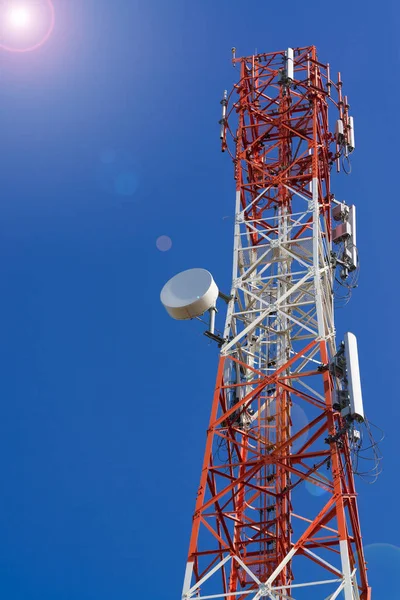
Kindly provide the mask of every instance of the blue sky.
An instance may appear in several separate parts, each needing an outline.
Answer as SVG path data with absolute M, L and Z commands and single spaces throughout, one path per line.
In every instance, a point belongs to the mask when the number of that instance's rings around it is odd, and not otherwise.
M 360 284 L 348 306 L 337 313 L 338 333 L 350 329 L 358 335 L 366 409 L 370 419 L 386 430 L 384 473 L 374 487 L 357 482 L 365 545 L 382 544 L 369 550 L 374 600 L 386 599 L 395 590 L 395 570 L 400 568 L 398 509 L 398 399 L 395 386 L 398 290 L 397 269 L 398 238 L 396 217 L 397 119 L 399 56 L 397 37 L 400 12 L 394 2 L 349 1 L 342 6 L 311 0 L 306 4 L 231 0 L 114 0 L 56 1 L 56 27 L 47 45 L 29 54 L 0 53 L 0 284 L 1 288 L 0 349 L 2 367 L 0 381 L 0 596 L 8 600 L 99 600 L 179 597 L 217 362 L 217 349 L 204 338 L 200 325 L 172 322 L 158 301 L 162 284 L 177 271 L 193 266 L 209 267 L 223 291 L 230 287 L 234 187 L 230 160 L 219 151 L 219 125 L 221 93 L 238 77 L 230 62 L 230 48 L 236 45 L 238 55 L 315 44 L 321 59 L 341 71 L 356 123 L 357 144 L 351 176 L 334 177 L 335 196 L 358 206 L 358 238 L 361 263 Z M 156 247 L 157 238 L 169 235 L 173 247 L 164 253 Z

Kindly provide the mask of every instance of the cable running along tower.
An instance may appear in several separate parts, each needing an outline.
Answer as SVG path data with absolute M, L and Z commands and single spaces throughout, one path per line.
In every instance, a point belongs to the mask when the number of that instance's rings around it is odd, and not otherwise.
M 197 495 L 183 589 L 183 599 L 278 600 L 370 600 L 353 475 L 352 452 L 358 441 L 364 419 L 355 335 L 349 333 L 336 346 L 334 320 L 334 287 L 337 282 L 350 289 L 357 270 L 354 206 L 335 200 L 330 188 L 331 168 L 348 170 L 350 152 L 354 150 L 354 125 L 340 77 L 331 80 L 330 67 L 318 61 L 315 46 L 232 59 L 240 74 L 233 91 L 222 98 L 221 147 L 232 154 L 236 187 L 233 275 L 224 331 L 220 335 L 214 331 L 214 317 L 208 335 L 220 344 L 220 356 L 199 488 Z M 299 409 L 308 419 L 297 425 L 292 411 Z M 331 130 L 328 119 L 328 106 L 338 111 Z

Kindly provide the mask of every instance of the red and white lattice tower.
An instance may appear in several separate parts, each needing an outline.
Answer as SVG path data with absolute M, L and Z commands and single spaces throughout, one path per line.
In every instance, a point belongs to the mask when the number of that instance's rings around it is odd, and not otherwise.
M 336 201 L 330 189 L 331 166 L 340 165 L 354 148 L 354 130 L 340 76 L 334 83 L 328 65 L 319 62 L 314 46 L 233 59 L 241 75 L 231 94 L 224 94 L 221 133 L 223 149 L 232 153 L 236 185 L 233 278 L 224 332 L 221 337 L 219 365 L 194 516 L 182 599 L 227 599 L 370 600 L 350 453 L 356 433 L 355 424 L 363 419 L 362 408 L 357 409 L 358 382 L 354 380 L 354 336 L 347 334 L 348 347 L 335 344 L 333 285 L 336 277 L 346 278 L 356 267 L 354 209 Z M 298 426 L 293 422 L 293 406 L 301 407 L 309 420 Z M 332 133 L 328 119 L 328 105 L 337 109 Z M 312 496 L 306 488 L 321 492 Z M 333 249 L 340 241 L 340 254 Z

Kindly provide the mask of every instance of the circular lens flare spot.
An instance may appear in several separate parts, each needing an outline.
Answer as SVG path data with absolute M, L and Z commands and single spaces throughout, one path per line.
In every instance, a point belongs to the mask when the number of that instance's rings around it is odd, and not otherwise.
M 369 583 L 374 589 L 375 598 L 394 598 L 398 597 L 398 574 L 400 567 L 400 548 L 394 544 L 386 543 L 374 543 L 364 547 L 366 562 L 367 562 Z
M 0 49 L 10 52 L 24 53 L 38 49 L 48 40 L 54 28 L 55 22 L 55 12 L 52 0 L 6 0 L 0 3 Z
M 101 151 L 100 155 L 100 159 L 102 163 L 106 164 L 110 164 L 116 161 L 116 153 L 114 149 L 112 148 L 105 148 Z
M 291 410 L 292 430 L 292 436 L 302 430 L 308 425 L 309 421 L 307 416 L 305 412 L 301 406 L 297 403 L 293 403 Z M 292 447 L 292 454 L 294 454 L 300 450 L 307 440 L 309 436 L 309 432 L 306 430 L 303 434 L 293 442 Z
M 306 481 L 305 486 L 307 490 L 312 496 L 317 497 L 323 496 L 323 495 L 327 493 L 327 491 L 318 485 L 310 481 Z
M 172 241 L 170 237 L 165 235 L 161 235 L 163 236 L 158 237 L 156 241 L 156 246 L 160 251 L 164 252 L 170 250 L 172 246 Z
M 127 171 L 125 172 L 119 173 L 115 180 L 114 184 L 114 188 L 116 193 L 122 196 L 132 196 L 135 194 L 137 187 L 137 180 L 136 176 L 134 172 Z

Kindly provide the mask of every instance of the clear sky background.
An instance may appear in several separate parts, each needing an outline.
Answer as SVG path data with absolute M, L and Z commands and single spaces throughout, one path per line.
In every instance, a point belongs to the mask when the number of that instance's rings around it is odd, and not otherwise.
M 398 101 L 400 89 L 398 36 L 400 11 L 395 2 L 349 1 L 345 3 L 218 0 L 55 0 L 56 26 L 50 41 L 36 52 L 21 54 L 0 51 L 0 302 L 0 597 L 6 600 L 175 600 L 179 599 L 217 364 L 217 348 L 203 337 L 201 324 L 172 322 L 159 303 L 159 291 L 166 280 L 181 269 L 198 266 L 211 269 L 221 289 L 230 292 L 234 187 L 230 159 L 219 151 L 220 98 L 239 76 L 230 63 L 232 45 L 241 54 L 315 44 L 321 59 L 342 75 L 355 119 L 357 148 L 353 156 L 353 174 L 332 179 L 336 197 L 358 206 L 358 239 L 361 263 L 360 284 L 348 306 L 337 313 L 338 334 L 350 328 L 358 337 L 366 409 L 370 420 L 386 430 L 384 473 L 374 487 L 358 481 L 360 513 L 375 600 L 395 599 L 400 561 L 398 511 L 399 417 L 397 381 L 398 295 Z M 173 240 L 170 250 L 158 250 L 157 239 L 164 235 Z

